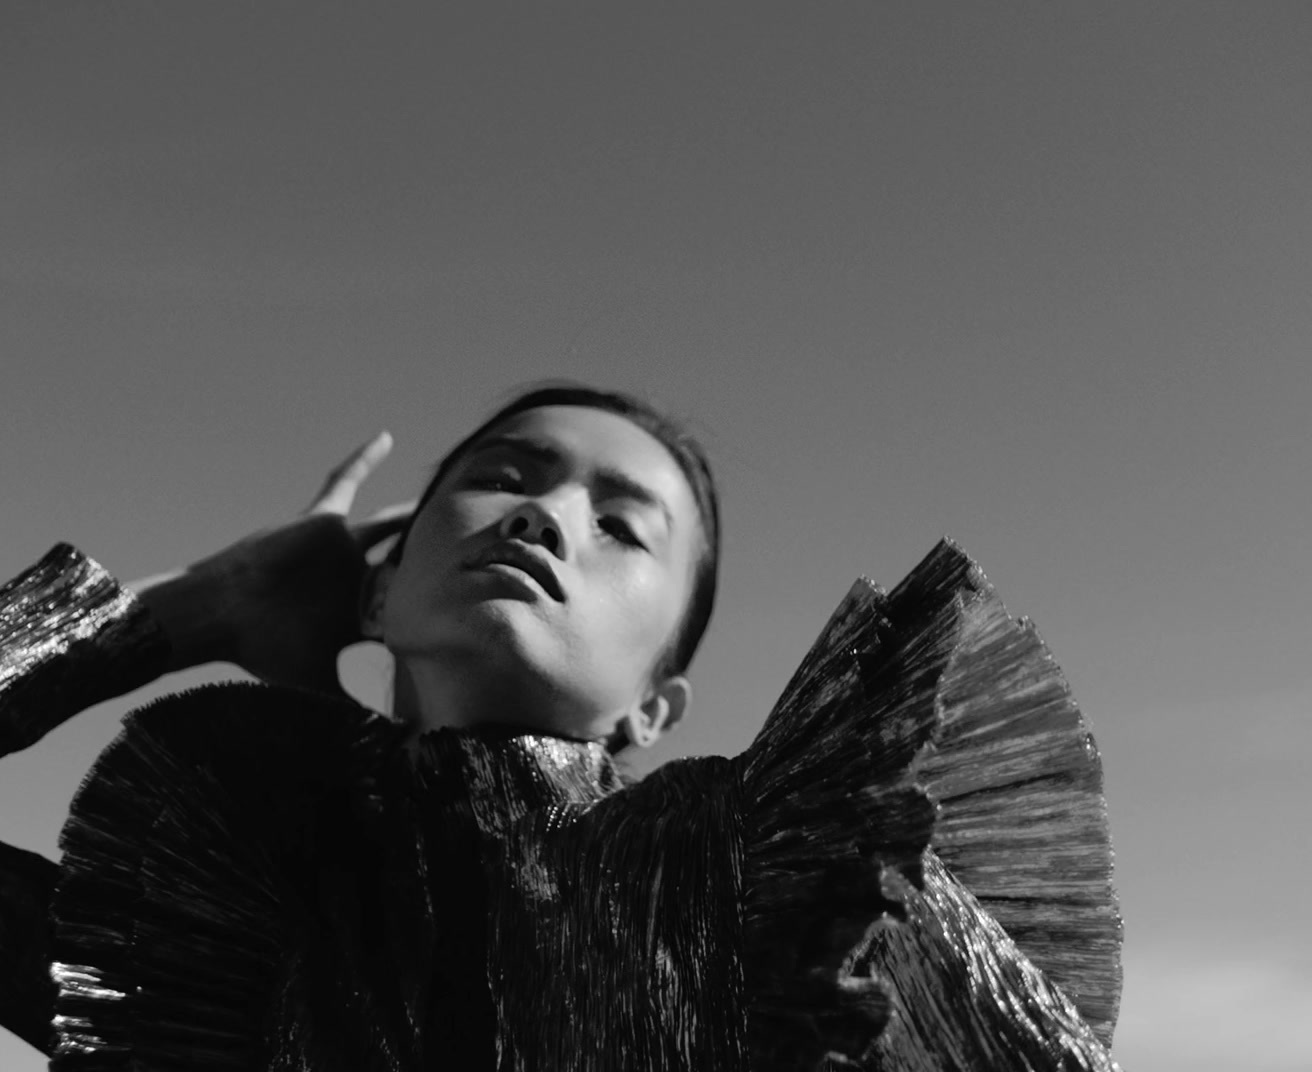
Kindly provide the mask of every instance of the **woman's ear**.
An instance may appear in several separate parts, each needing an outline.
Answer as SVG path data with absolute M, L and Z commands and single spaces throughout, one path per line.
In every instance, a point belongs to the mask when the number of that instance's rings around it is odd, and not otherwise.
M 685 716 L 691 697 L 691 687 L 687 678 L 681 675 L 673 675 L 653 685 L 646 697 L 627 712 L 620 721 L 629 742 L 639 747 L 650 747 L 671 730 Z
M 383 612 L 391 581 L 395 573 L 396 565 L 388 559 L 380 563 L 370 565 L 367 569 L 361 590 L 359 606 L 360 632 L 366 639 L 383 641 Z

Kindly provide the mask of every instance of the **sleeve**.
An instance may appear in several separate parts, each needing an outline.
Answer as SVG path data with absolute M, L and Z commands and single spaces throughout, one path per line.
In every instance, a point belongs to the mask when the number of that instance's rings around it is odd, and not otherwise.
M 68 544 L 57 545 L 38 563 L 0 589 L 0 756 L 26 748 L 82 709 L 151 682 L 168 668 L 168 640 L 143 605 L 103 568 Z
M 802 1055 L 762 1067 L 852 1067 L 889 1072 L 946 1072 L 953 1069 L 1112 1070 L 1108 1051 L 1119 992 L 1120 921 L 1111 884 L 1111 856 L 1097 752 L 1058 667 L 1029 623 L 1012 619 L 975 563 L 945 540 L 890 594 L 860 581 L 832 618 L 745 757 L 745 964 L 758 1057 Z M 899 805 L 913 780 L 928 794 L 931 823 L 907 823 Z M 930 842 L 896 841 L 897 821 L 903 831 L 925 832 Z
M 151 681 L 167 667 L 168 642 L 142 605 L 103 568 L 67 544 L 60 544 L 34 566 L 0 588 L 0 756 L 28 747 L 81 709 Z M 54 986 L 49 977 L 51 942 L 49 906 L 59 867 L 39 855 L 0 843 L 0 1024 L 43 1051 L 50 1050 Z

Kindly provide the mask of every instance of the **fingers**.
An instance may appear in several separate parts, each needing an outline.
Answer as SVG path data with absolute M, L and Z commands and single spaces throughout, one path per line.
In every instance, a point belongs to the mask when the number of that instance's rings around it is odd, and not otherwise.
M 307 512 L 311 514 L 336 513 L 344 516 L 350 509 L 360 485 L 391 451 L 393 443 L 390 433 L 383 431 L 359 447 L 328 475 L 324 485 Z
M 413 501 L 389 506 L 380 510 L 368 518 L 350 526 L 350 533 L 362 549 L 367 549 L 384 540 L 403 531 L 412 517 L 418 501 Z

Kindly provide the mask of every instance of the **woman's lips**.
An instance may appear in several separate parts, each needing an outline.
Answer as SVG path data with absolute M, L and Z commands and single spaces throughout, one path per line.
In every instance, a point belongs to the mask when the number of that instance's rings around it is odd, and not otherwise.
M 563 588 L 546 553 L 535 551 L 531 546 L 518 541 L 505 541 L 493 545 L 476 554 L 464 563 L 463 568 L 469 570 L 485 569 L 490 566 L 499 565 L 512 567 L 526 574 L 536 582 L 548 596 L 559 602 L 564 602 L 566 598 Z

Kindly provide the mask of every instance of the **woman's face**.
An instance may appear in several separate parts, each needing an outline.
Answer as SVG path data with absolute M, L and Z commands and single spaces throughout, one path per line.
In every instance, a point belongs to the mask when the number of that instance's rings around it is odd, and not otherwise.
M 382 605 L 383 640 L 415 681 L 432 672 L 480 676 L 489 696 L 510 697 L 518 709 L 510 716 L 550 731 L 577 736 L 601 736 L 650 691 L 653 671 L 672 640 L 689 601 L 703 538 L 694 496 L 677 462 L 657 439 L 620 415 L 585 407 L 557 406 L 534 409 L 505 419 L 472 444 L 447 473 L 415 519 Z M 494 711 L 463 716 L 465 721 L 498 720 Z M 466 682 L 462 695 L 480 691 Z

